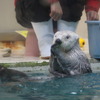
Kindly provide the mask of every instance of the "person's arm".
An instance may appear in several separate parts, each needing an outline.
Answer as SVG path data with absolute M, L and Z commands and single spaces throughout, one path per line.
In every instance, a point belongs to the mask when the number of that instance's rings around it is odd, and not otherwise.
M 16 5 L 16 1 L 18 0 L 14 0 L 14 5 Z
M 16 2 L 19 0 L 14 0 L 14 4 L 16 7 Z
M 87 2 L 85 8 L 86 12 L 87 20 L 99 20 L 98 10 L 99 10 L 100 5 L 100 1 L 98 0 L 87 0 Z
M 57 21 L 58 20 L 62 17 L 63 12 L 62 11 L 61 4 L 60 6 L 59 0 L 49 0 L 49 2 L 51 5 L 50 4 L 51 9 L 50 16 L 53 20 Z

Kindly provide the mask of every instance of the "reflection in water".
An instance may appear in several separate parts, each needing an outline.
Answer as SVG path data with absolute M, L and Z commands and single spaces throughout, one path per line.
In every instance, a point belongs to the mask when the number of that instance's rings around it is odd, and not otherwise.
M 10 100 L 15 96 L 15 99 L 13 100 L 99 100 L 100 92 L 100 73 L 90 73 L 92 74 L 87 74 L 79 76 L 77 76 L 66 78 L 56 78 L 50 79 L 42 78 L 42 80 L 38 81 L 32 81 L 20 82 L 16 82 L 0 83 L 0 94 L 2 94 L 2 93 L 7 95 L 7 93 L 10 94 Z M 40 73 L 36 74 L 33 74 L 29 77 L 45 77 L 48 75 Z M 8 100 L 5 96 L 2 100 Z

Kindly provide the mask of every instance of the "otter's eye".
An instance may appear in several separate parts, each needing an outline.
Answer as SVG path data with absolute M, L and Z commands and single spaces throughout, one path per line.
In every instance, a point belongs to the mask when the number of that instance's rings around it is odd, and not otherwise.
M 69 35 L 65 37 L 68 39 L 71 37 Z

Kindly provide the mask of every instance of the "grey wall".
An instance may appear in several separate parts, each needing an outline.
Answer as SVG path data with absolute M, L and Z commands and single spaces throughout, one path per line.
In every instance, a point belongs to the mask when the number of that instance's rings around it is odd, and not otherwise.
M 15 18 L 14 5 L 14 0 L 0 0 L 0 33 L 4 32 L 2 33 L 7 32 L 12 32 L 19 29 L 23 29 L 23 27 L 22 27 L 18 24 L 17 23 Z

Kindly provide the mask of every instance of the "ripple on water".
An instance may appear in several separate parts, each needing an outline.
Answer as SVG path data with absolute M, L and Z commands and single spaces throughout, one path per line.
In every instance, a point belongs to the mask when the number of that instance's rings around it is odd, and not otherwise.
M 0 83 L 0 94 L 2 94 L 6 95 L 4 99 L 1 100 L 9 100 L 6 98 L 7 96 L 8 93 L 12 99 L 15 95 L 16 100 L 97 100 L 94 98 L 99 98 L 100 94 L 100 73 L 96 73 L 86 74 L 78 76 L 75 76 L 67 78 L 54 78 L 52 79 L 48 78 L 47 74 L 41 73 L 34 73 L 36 74 L 31 74 L 28 76 L 33 77 L 40 77 L 39 81 L 32 81 L 20 82 L 16 82 Z M 18 99 L 19 98 L 21 99 Z

